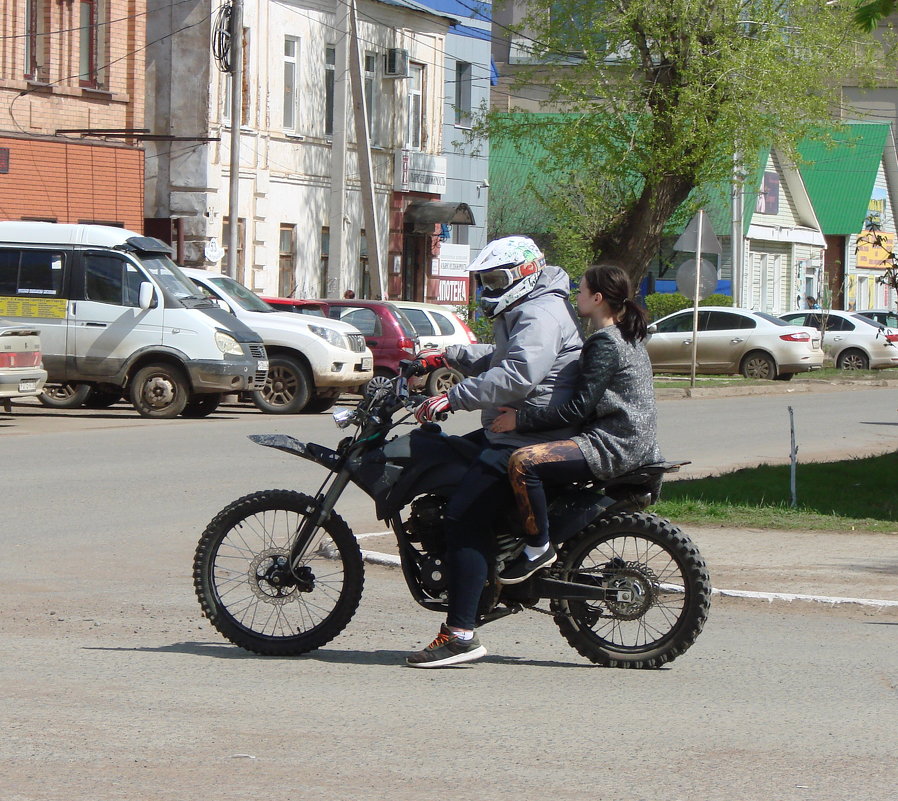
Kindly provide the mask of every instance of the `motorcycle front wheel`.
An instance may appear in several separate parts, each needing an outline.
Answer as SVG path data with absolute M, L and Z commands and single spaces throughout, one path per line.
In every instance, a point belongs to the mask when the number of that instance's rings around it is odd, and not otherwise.
M 270 490 L 247 495 L 224 508 L 209 524 L 199 540 L 194 562 L 194 585 L 203 613 L 227 640 L 247 650 L 264 655 L 294 656 L 319 648 L 336 637 L 350 621 L 360 601 L 364 582 L 363 562 L 359 545 L 345 521 L 332 512 L 295 571 L 290 569 L 290 550 L 295 536 L 304 519 L 316 507 L 313 497 L 288 490 Z
M 688 536 L 667 520 L 651 514 L 628 513 L 597 520 L 566 544 L 558 560 L 565 579 L 576 583 L 597 585 L 619 592 L 618 597 L 600 601 L 555 599 L 551 604 L 556 623 L 565 639 L 584 657 L 602 666 L 624 668 L 657 668 L 683 654 L 695 642 L 709 614 L 711 589 L 710 579 L 704 560 Z

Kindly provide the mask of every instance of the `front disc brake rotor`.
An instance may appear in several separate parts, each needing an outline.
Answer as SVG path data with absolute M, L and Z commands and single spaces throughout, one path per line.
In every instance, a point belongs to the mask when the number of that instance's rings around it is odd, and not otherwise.
M 295 600 L 297 593 L 312 591 L 314 584 L 314 577 L 309 567 L 300 567 L 298 577 L 291 573 L 289 562 L 289 550 L 279 548 L 269 548 L 257 554 L 250 564 L 247 573 L 247 580 L 253 594 L 269 603 L 282 604 Z

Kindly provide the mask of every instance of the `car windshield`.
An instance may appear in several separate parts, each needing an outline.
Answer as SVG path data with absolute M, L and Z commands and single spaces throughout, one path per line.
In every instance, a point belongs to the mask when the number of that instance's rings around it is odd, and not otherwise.
M 785 326 L 794 325 L 795 323 L 784 320 L 764 312 L 754 311 L 754 315 L 779 326 Z
M 275 312 L 276 310 L 250 290 L 232 278 L 225 276 L 217 276 L 207 279 L 231 299 L 245 310 L 256 312 Z
M 178 300 L 188 305 L 197 307 L 213 305 L 211 301 L 198 292 L 195 284 L 182 272 L 178 266 L 165 255 L 156 253 L 150 254 L 139 254 L 140 261 L 148 273 L 162 286 L 165 291 Z

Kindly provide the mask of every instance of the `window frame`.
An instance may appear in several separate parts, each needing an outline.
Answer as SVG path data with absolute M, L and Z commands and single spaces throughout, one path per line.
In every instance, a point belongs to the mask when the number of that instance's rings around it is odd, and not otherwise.
M 289 132 L 296 132 L 299 127 L 299 93 L 298 88 L 301 41 L 299 37 L 291 35 L 284 35 L 282 102 L 282 128 Z M 292 86 L 288 93 L 288 67 L 292 78 Z M 288 44 L 292 44 L 293 48 L 292 56 L 286 53 Z M 291 118 L 288 122 L 288 109 Z
M 279 228 L 278 285 L 278 297 L 291 297 L 296 287 L 297 234 L 297 224 L 281 223 Z M 289 234 L 289 250 L 284 250 L 284 234 Z
M 362 61 L 363 91 L 365 96 L 366 110 L 370 142 L 374 145 L 378 140 L 376 125 L 376 111 L 378 104 L 377 82 L 378 76 L 378 66 L 379 60 L 376 53 L 372 51 L 367 51 L 363 54 Z
M 407 82 L 406 113 L 405 150 L 423 151 L 425 142 L 425 124 L 424 126 L 426 101 L 425 92 L 425 81 L 426 73 L 424 64 L 413 62 L 409 62 L 409 77 Z
M 335 116 L 335 85 L 336 63 L 336 44 L 327 44 L 325 47 L 324 70 L 325 71 L 324 80 L 325 97 L 324 132 L 325 137 L 332 137 L 334 132 Z
M 454 108 L 455 126 L 468 129 L 472 127 L 472 77 L 473 65 L 469 62 L 456 60 L 455 81 L 455 103 Z

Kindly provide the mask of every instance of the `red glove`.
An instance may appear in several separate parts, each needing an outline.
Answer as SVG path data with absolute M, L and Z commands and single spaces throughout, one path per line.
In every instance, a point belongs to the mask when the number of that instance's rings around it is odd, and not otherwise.
M 420 350 L 414 357 L 416 361 L 420 363 L 421 372 L 425 372 L 448 366 L 443 350 L 434 348 Z
M 420 423 L 430 422 L 435 419 L 445 419 L 447 413 L 452 411 L 446 393 L 440 395 L 432 396 L 418 407 L 415 412 L 415 418 Z

